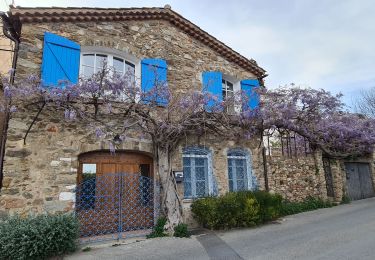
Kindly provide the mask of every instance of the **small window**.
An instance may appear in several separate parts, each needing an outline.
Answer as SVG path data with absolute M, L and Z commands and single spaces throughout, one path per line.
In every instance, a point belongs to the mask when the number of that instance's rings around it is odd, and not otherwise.
M 246 153 L 241 151 L 232 151 L 228 153 L 228 172 L 229 190 L 230 192 L 234 191 L 247 190 L 249 189 L 248 180 L 248 171 L 249 165 L 248 158 Z
M 95 207 L 96 182 L 96 164 L 84 164 L 86 163 L 82 164 L 82 180 L 80 186 L 79 192 L 81 193 L 79 197 L 80 197 L 80 205 L 79 205 L 81 209 L 94 209 Z
M 230 81 L 223 79 L 222 82 L 222 91 L 223 99 L 224 101 L 229 100 L 230 100 L 230 103 L 227 108 L 227 112 L 231 114 L 233 114 L 235 111 L 234 92 L 234 85 Z
M 140 164 L 140 177 L 139 175 L 140 180 L 139 184 L 140 194 L 140 200 L 142 205 L 145 206 L 152 206 L 153 204 L 153 193 L 154 195 L 153 186 L 153 181 L 151 177 L 150 164 Z
M 211 175 L 210 170 L 209 164 L 211 163 L 209 153 L 203 149 L 190 149 L 184 151 L 183 156 L 184 187 L 184 198 L 195 198 L 204 197 L 213 194 L 213 179 Z
M 104 64 L 108 63 L 108 59 L 107 55 L 99 54 L 83 54 L 82 65 L 82 74 L 86 77 L 90 77 L 95 73 L 99 71 L 103 68 Z

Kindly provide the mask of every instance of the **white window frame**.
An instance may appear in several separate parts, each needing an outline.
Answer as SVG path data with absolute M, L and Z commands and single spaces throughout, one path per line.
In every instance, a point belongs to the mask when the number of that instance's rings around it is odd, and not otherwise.
M 107 57 L 107 64 L 109 67 L 113 67 L 113 58 L 115 57 L 124 60 L 124 67 L 126 61 L 134 65 L 135 69 L 135 80 L 136 82 L 140 82 L 141 78 L 141 63 L 140 65 L 141 60 L 125 52 L 105 47 L 89 46 L 83 46 L 81 47 L 80 66 L 80 77 L 84 76 L 82 72 L 83 72 L 83 56 L 87 54 L 93 54 L 106 55 Z M 94 74 L 96 71 L 96 63 L 95 65 L 96 60 L 95 58 L 94 63 Z
M 216 182 L 213 175 L 212 164 L 212 157 L 211 152 L 205 149 L 199 148 L 189 148 L 182 154 L 182 158 L 202 158 L 206 159 L 205 164 L 205 166 L 207 170 L 207 172 L 205 172 L 206 179 L 205 192 L 204 196 L 212 196 L 217 195 L 217 187 L 215 187 Z M 196 185 L 195 178 L 195 169 L 194 171 L 194 175 L 192 170 L 190 173 L 191 177 L 190 181 L 191 185 L 191 195 L 189 196 L 185 196 L 185 190 L 184 193 L 184 199 L 190 199 L 199 198 L 196 193 L 195 188 L 193 190 L 193 184 Z M 192 168 L 191 164 L 189 167 Z M 197 154 L 193 153 L 196 152 Z M 206 153 L 204 154 L 201 153 Z M 183 166 L 184 168 L 184 163 Z
M 227 98 L 229 93 L 233 94 L 232 95 L 232 99 L 235 95 L 234 87 L 234 83 L 227 79 L 223 77 L 222 80 L 222 90 L 223 100 L 224 102 Z M 233 110 L 234 114 L 236 112 L 235 107 L 235 102 L 233 99 Z M 226 112 L 231 112 L 228 106 Z M 232 90 L 229 89 L 232 88 Z M 230 86 L 231 85 L 233 86 Z
M 245 179 L 244 178 L 245 184 L 245 190 L 251 190 L 255 189 L 257 185 L 255 176 L 253 175 L 252 168 L 252 162 L 250 153 L 248 151 L 241 149 L 232 149 L 227 152 L 227 156 L 228 168 L 227 167 L 228 172 L 227 177 L 228 175 L 228 192 L 229 190 L 229 163 L 229 159 L 238 159 L 245 160 Z M 234 191 L 238 191 L 237 187 L 237 183 L 234 183 L 237 179 L 235 175 L 237 173 L 232 171 L 233 192 Z M 242 154 L 240 155 L 228 155 L 235 152 L 240 153 Z

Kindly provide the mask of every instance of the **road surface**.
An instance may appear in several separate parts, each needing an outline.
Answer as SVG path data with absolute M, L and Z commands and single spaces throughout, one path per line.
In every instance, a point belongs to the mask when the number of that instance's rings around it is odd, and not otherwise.
M 375 197 L 365 200 L 357 201 L 347 205 L 342 205 L 332 208 L 313 211 L 286 217 L 278 222 L 251 229 L 241 229 L 224 232 L 209 232 L 183 239 L 173 238 L 160 238 L 140 241 L 128 240 L 126 245 L 113 246 L 109 244 L 99 246 L 91 245 L 92 250 L 88 252 L 78 252 L 63 259 L 176 259 L 252 259 L 260 260 L 305 259 L 375 259 Z

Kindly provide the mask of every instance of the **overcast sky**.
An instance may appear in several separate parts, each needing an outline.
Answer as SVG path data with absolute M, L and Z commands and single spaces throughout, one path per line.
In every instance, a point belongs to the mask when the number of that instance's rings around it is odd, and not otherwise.
M 15 0 L 15 4 L 21 6 L 78 6 L 101 7 L 142 7 L 163 6 L 169 3 L 174 10 L 203 29 L 248 58 L 254 58 L 260 66 L 266 69 L 269 75 L 266 79 L 267 87 L 272 88 L 290 83 L 326 89 L 334 93 L 342 92 L 345 96 L 344 101 L 349 105 L 361 90 L 375 86 L 375 0 L 264 0 L 188 0 L 143 1 L 109 0 L 104 1 L 92 0 L 55 0 L 51 1 L 37 0 Z M 12 0 L 0 0 L 0 7 L 3 11 Z

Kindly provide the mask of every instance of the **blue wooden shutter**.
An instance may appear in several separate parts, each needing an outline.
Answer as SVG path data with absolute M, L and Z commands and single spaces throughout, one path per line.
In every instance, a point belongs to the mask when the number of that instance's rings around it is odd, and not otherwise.
M 202 73 L 203 83 L 203 91 L 211 94 L 217 97 L 217 101 L 213 100 L 209 100 L 206 107 L 206 110 L 209 111 L 211 110 L 212 106 L 214 106 L 216 102 L 221 102 L 223 101 L 222 88 L 222 72 L 211 71 L 209 72 L 204 72 Z
M 151 91 L 151 92 L 156 92 L 155 94 L 150 96 L 148 94 L 144 101 L 149 102 L 153 101 L 160 105 L 164 105 L 168 104 L 168 100 L 163 96 L 158 95 L 157 93 L 161 88 L 166 87 L 167 81 L 167 62 L 162 59 L 143 59 L 141 62 L 141 86 L 142 92 L 146 93 Z
M 247 95 L 248 99 L 248 104 L 242 104 L 244 110 L 244 108 L 256 109 L 259 105 L 259 94 L 254 90 L 260 86 L 259 81 L 256 79 L 247 79 L 241 81 L 241 90 Z
M 41 78 L 45 86 L 58 85 L 60 80 L 67 80 L 73 83 L 77 83 L 79 74 L 80 50 L 80 45 L 66 38 L 45 31 L 44 38 L 44 42 L 42 64 Z

